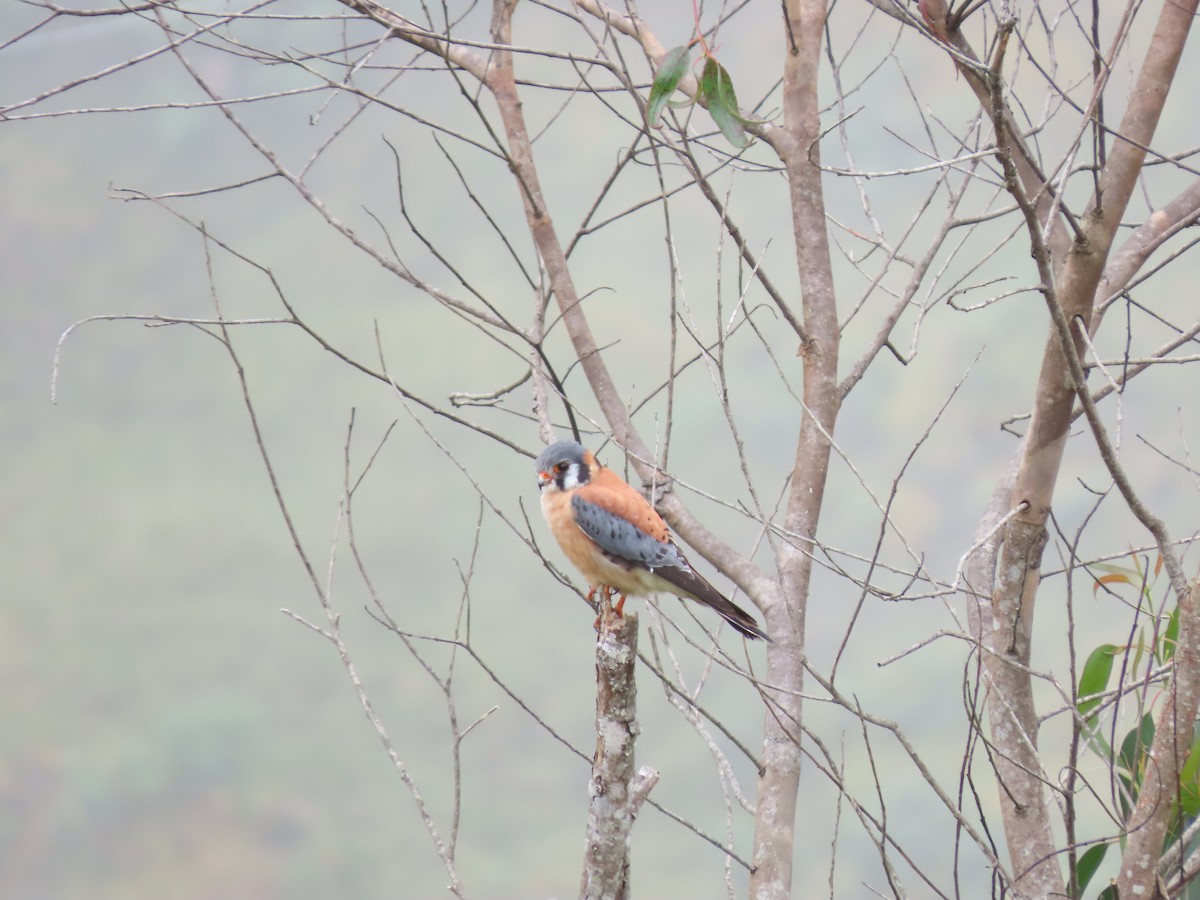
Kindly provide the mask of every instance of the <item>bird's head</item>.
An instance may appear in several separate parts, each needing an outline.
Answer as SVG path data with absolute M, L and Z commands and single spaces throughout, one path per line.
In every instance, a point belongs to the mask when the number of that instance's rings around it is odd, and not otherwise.
M 591 466 L 596 464 L 594 456 L 576 441 L 560 441 L 546 447 L 535 461 L 539 486 L 542 491 L 552 490 L 567 491 L 587 483 L 591 476 Z

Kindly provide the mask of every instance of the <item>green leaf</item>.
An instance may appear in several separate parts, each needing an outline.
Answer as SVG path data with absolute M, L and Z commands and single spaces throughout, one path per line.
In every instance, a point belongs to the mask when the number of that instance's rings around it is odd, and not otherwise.
M 1136 802 L 1138 791 L 1138 787 L 1128 775 L 1118 773 L 1118 778 L 1123 789 L 1117 794 L 1120 807 L 1122 821 L 1127 821 L 1132 810 L 1131 804 Z
M 1140 576 L 1136 566 L 1136 558 L 1135 560 L 1135 567 L 1121 566 L 1105 563 L 1094 563 L 1088 568 L 1093 568 L 1102 571 L 1117 574 L 1121 574 L 1125 576 L 1124 581 L 1131 584 L 1136 583 L 1140 580 Z
M 1145 713 L 1138 727 L 1130 730 L 1126 735 L 1122 743 L 1117 762 L 1132 776 L 1131 793 L 1135 798 L 1140 787 L 1143 761 L 1154 739 L 1155 729 L 1153 718 L 1150 713 Z
M 1139 628 L 1137 642 L 1134 646 L 1135 651 L 1131 666 L 1130 671 L 1136 674 L 1140 665 L 1145 652 L 1145 630 L 1144 625 Z
M 1079 890 L 1081 894 L 1095 873 L 1102 861 L 1110 845 L 1105 843 L 1092 845 L 1078 860 L 1076 867 L 1076 876 Z
M 1117 648 L 1110 644 L 1103 644 L 1093 650 L 1084 664 L 1080 677 L 1076 696 L 1079 713 L 1086 718 L 1089 714 L 1100 702 L 1100 698 L 1095 696 L 1103 692 L 1106 688 L 1110 677 Z
M 659 126 L 659 122 L 663 109 L 686 73 L 690 62 L 690 49 L 687 45 L 674 48 L 665 54 L 659 64 L 653 80 L 646 112 L 647 126 L 654 128 Z
M 1087 748 L 1099 758 L 1107 762 L 1111 761 L 1114 753 L 1101 732 L 1100 723 L 1093 719 L 1087 722 L 1080 735 L 1084 738 Z
M 1180 794 L 1179 799 L 1181 807 L 1186 816 L 1190 818 L 1200 814 L 1200 782 L 1197 777 L 1200 772 L 1200 737 L 1194 741 L 1184 765 L 1180 772 Z
M 1181 782 L 1195 781 L 1198 772 L 1200 772 L 1200 736 L 1194 741 L 1184 765 L 1181 770 L 1180 774 Z
M 701 94 L 707 102 L 708 111 L 726 139 L 737 148 L 747 148 L 751 142 L 743 127 L 743 120 L 738 111 L 736 95 L 731 78 L 728 73 L 715 58 L 708 56 L 705 62 L 700 81 Z
M 1172 659 L 1178 642 L 1179 626 L 1179 609 L 1177 605 L 1172 611 L 1169 617 L 1167 626 L 1161 637 L 1158 654 L 1161 663 L 1165 663 Z
M 1138 726 L 1130 730 L 1123 739 L 1117 759 L 1118 769 L 1117 776 L 1126 790 L 1119 797 L 1123 817 L 1127 818 L 1130 813 L 1130 804 L 1136 803 L 1144 775 L 1145 762 L 1154 739 L 1155 727 L 1152 715 L 1145 712 Z

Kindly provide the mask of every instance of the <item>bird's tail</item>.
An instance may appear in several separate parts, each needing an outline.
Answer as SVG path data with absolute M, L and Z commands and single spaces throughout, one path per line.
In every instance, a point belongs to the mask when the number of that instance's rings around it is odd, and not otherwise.
M 707 599 L 701 601 L 711 607 L 727 621 L 738 632 L 751 639 L 760 639 L 770 642 L 770 638 L 759 626 L 755 618 L 743 609 L 721 596 L 719 604 Z
M 705 579 L 691 568 L 674 567 L 655 570 L 655 574 L 681 590 L 686 595 L 711 608 L 726 620 L 738 632 L 750 639 L 760 639 L 770 642 L 770 638 L 759 626 L 755 618 L 749 613 L 725 597 Z

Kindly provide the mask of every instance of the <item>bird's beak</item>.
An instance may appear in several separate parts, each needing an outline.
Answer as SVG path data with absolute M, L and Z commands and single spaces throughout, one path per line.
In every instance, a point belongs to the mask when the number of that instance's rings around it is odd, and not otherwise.
M 553 479 L 550 473 L 543 471 L 538 471 L 537 477 L 539 488 L 544 488 L 547 484 L 551 483 Z

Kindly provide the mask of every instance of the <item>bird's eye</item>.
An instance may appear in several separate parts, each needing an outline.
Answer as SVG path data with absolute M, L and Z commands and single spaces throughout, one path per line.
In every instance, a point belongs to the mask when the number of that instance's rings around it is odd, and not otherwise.
M 559 472 L 565 472 L 569 468 L 569 464 L 565 461 L 555 464 L 555 470 Z

